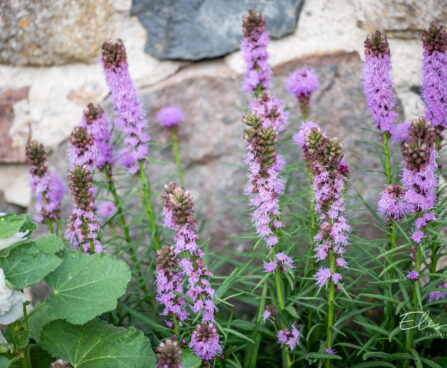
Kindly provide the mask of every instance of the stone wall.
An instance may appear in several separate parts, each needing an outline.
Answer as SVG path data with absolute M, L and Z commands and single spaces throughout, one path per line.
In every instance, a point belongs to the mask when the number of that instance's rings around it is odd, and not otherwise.
M 186 120 L 181 126 L 180 143 L 187 185 L 197 199 L 199 211 L 209 219 L 208 234 L 225 244 L 240 231 L 239 219 L 235 215 L 235 208 L 244 209 L 244 205 L 232 199 L 241 197 L 245 174 L 241 167 L 243 150 L 241 112 L 247 105 L 248 99 L 240 90 L 243 62 L 239 51 L 205 61 L 158 60 L 144 52 L 148 44 L 146 31 L 136 16 L 131 16 L 131 0 L 33 1 L 13 0 L 0 3 L 0 23 L 5 30 L 0 37 L 0 113 L 0 211 L 27 211 L 32 201 L 28 186 L 27 168 L 24 162 L 24 146 L 29 134 L 51 149 L 50 165 L 62 172 L 67 170 L 66 154 L 68 133 L 80 120 L 82 111 L 88 102 L 103 103 L 110 112 L 107 88 L 98 62 L 100 46 L 104 39 L 121 37 L 126 45 L 131 74 L 138 88 L 148 114 L 153 142 L 167 143 L 167 134 L 156 124 L 155 113 L 159 108 L 168 104 L 176 104 L 185 110 Z M 394 82 L 400 105 L 401 119 L 410 120 L 422 113 L 423 107 L 419 95 L 422 48 L 419 32 L 433 19 L 446 20 L 446 10 L 441 1 L 405 0 L 306 0 L 289 2 L 298 25 L 292 34 L 271 42 L 269 49 L 275 73 L 274 93 L 290 106 L 292 118 L 299 114 L 294 98 L 285 94 L 283 81 L 294 68 L 305 65 L 314 68 L 320 76 L 321 86 L 312 102 L 313 115 L 330 133 L 344 140 L 348 163 L 353 167 L 351 193 L 358 191 L 374 205 L 384 180 L 371 171 L 379 168 L 379 162 L 366 152 L 373 148 L 363 140 L 376 137 L 371 119 L 366 110 L 360 79 L 364 38 L 376 27 L 388 33 L 392 54 Z M 149 174 L 159 189 L 169 173 L 175 173 L 173 165 L 152 165 Z M 154 151 L 155 157 L 170 161 L 170 150 L 166 148 Z M 141 17 L 141 10 L 135 1 L 134 13 Z M 298 122 L 289 125 L 290 133 L 298 128 Z M 203 7 L 206 0 L 193 2 Z M 69 206 L 68 195 L 65 206 Z

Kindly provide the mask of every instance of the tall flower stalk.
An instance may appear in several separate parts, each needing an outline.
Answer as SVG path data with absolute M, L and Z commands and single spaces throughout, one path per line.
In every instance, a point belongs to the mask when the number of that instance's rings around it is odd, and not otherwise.
M 35 141 L 30 141 L 26 147 L 26 155 L 31 179 L 30 183 L 31 189 L 36 198 L 36 210 L 39 214 L 36 221 L 47 223 L 51 233 L 54 233 L 53 221 L 59 218 L 61 203 L 66 191 L 65 185 L 61 177 L 57 173 L 50 174 L 46 165 L 46 154 L 44 146 Z
M 422 82 L 423 86 L 422 91 L 422 96 L 425 106 L 425 118 L 430 121 L 435 131 L 435 147 L 438 153 L 442 147 L 443 131 L 447 125 L 447 33 L 442 25 L 432 22 L 429 28 L 423 31 L 422 37 L 423 47 Z M 436 235 L 431 243 L 431 273 L 435 273 L 437 269 L 439 246 L 439 242 Z M 442 168 L 438 162 L 438 172 Z
M 71 244 L 82 249 L 84 253 L 102 253 L 103 249 L 102 245 L 99 240 L 99 234 L 100 228 L 96 213 L 95 196 L 96 190 L 93 184 L 92 170 L 95 158 L 95 153 L 92 136 L 87 132 L 86 128 L 80 127 L 76 127 L 72 132 L 70 138 L 70 155 L 71 169 L 69 173 L 69 186 L 73 198 L 72 213 L 66 228 L 65 235 Z
M 331 138 L 314 123 L 307 123 L 306 127 L 301 131 L 301 135 L 296 139 L 300 142 L 298 138 L 302 138 L 304 155 L 314 176 L 313 185 L 315 200 L 315 210 L 318 215 L 319 228 L 315 238 L 316 246 L 314 250 L 316 261 L 326 263 L 320 267 L 314 275 L 316 282 L 319 287 L 329 288 L 328 297 L 327 331 L 326 344 L 326 349 L 331 349 L 333 345 L 333 328 L 335 313 L 335 286 L 340 283 L 342 276 L 338 271 L 339 268 L 346 268 L 347 264 L 343 257 L 346 247 L 349 243 L 348 238 L 351 229 L 344 215 L 345 208 L 343 197 L 350 172 L 348 165 L 344 162 L 341 142 L 336 138 Z M 326 367 L 330 366 L 329 358 L 326 362 Z
M 407 188 L 406 197 L 406 201 L 412 206 L 416 216 L 411 236 L 413 243 L 412 252 L 410 256 L 414 263 L 414 268 L 407 273 L 407 278 L 412 281 L 413 295 L 413 312 L 417 312 L 418 306 L 422 308 L 421 301 L 418 296 L 420 295 L 420 289 L 419 278 L 421 274 L 421 265 L 425 235 L 424 231 L 429 222 L 436 219 L 433 209 L 435 205 L 437 184 L 437 176 L 436 172 L 437 166 L 437 152 L 435 148 L 435 129 L 422 117 L 413 121 L 408 131 L 408 136 L 402 145 L 402 149 L 404 158 L 404 167 L 402 175 L 402 183 Z M 416 317 L 413 317 L 408 333 L 407 344 L 407 349 L 410 350 L 413 346 L 414 330 Z
M 255 92 L 258 97 L 262 91 L 270 88 L 272 80 L 272 71 L 268 62 L 269 56 L 267 49 L 269 38 L 266 27 L 266 23 L 264 18 L 261 13 L 257 13 L 254 9 L 250 9 L 248 15 L 244 16 L 242 29 L 243 31 L 243 37 L 241 49 L 246 66 L 242 88 L 248 92 Z
M 364 44 L 365 50 L 365 60 L 362 71 L 363 88 L 369 110 L 375 121 L 377 127 L 381 133 L 381 140 L 383 147 L 386 182 L 387 186 L 391 186 L 393 180 L 391 170 L 389 144 L 392 134 L 396 129 L 394 122 L 398 115 L 394 110 L 396 102 L 396 98 L 393 92 L 393 85 L 391 74 L 392 69 L 390 48 L 386 36 L 380 32 L 377 31 L 367 36 Z M 388 223 L 387 228 L 389 249 L 391 250 L 390 259 L 394 263 L 394 250 L 396 246 L 396 226 L 393 217 L 388 217 Z M 392 306 L 389 302 L 386 311 L 387 318 L 390 315 Z M 389 296 L 393 295 L 393 287 L 391 283 L 389 286 Z M 393 279 L 393 269 L 391 266 L 390 271 L 390 279 Z
M 151 231 L 151 237 L 157 251 L 159 248 L 159 241 L 155 217 L 150 197 L 150 184 L 145 174 L 143 164 L 148 154 L 148 143 L 151 138 L 147 130 L 148 123 L 144 115 L 145 114 L 138 99 L 137 93 L 129 73 L 126 52 L 123 42 L 119 39 L 115 41 L 105 42 L 102 47 L 102 63 L 105 76 L 112 98 L 116 112 L 118 116 L 117 123 L 123 134 L 125 147 L 119 153 L 119 163 L 128 169 L 131 174 L 139 174 L 141 182 L 147 215 L 150 223 Z
M 165 225 L 176 232 L 175 245 L 172 249 L 171 257 L 175 255 L 178 260 L 178 268 L 173 268 L 180 271 L 187 280 L 187 286 L 186 297 L 191 300 L 190 308 L 194 315 L 201 315 L 202 323 L 198 325 L 192 334 L 190 347 L 195 354 L 207 361 L 211 360 L 222 351 L 219 341 L 219 336 L 214 321 L 214 316 L 217 309 L 214 303 L 215 292 L 209 280 L 213 275 L 208 269 L 204 260 L 205 254 L 197 243 L 199 239 L 196 222 L 194 217 L 193 202 L 190 194 L 172 182 L 166 186 L 162 195 L 163 201 L 163 213 Z M 184 310 L 184 299 L 171 295 L 176 299 L 174 303 L 170 300 L 168 305 L 170 312 L 165 309 L 167 313 L 173 315 L 175 327 L 177 324 L 177 316 L 181 321 L 188 316 Z M 176 309 L 172 310 L 171 305 L 174 305 Z
M 291 259 L 285 254 L 277 251 L 280 240 L 280 229 L 283 225 L 280 220 L 279 196 L 284 192 L 284 182 L 279 173 L 284 164 L 282 158 L 276 153 L 277 137 L 277 130 L 276 126 L 259 115 L 255 109 L 243 116 L 243 122 L 246 126 L 244 133 L 244 138 L 246 142 L 246 162 L 249 167 L 249 176 L 245 191 L 253 208 L 252 221 L 260 238 L 264 239 L 268 250 L 270 259 L 264 266 L 265 272 L 274 272 L 276 295 L 281 311 L 285 309 L 286 296 L 283 292 L 282 277 L 282 272 L 290 272 L 294 267 Z M 283 320 L 281 332 L 277 339 L 282 345 L 284 363 L 288 368 L 291 363 L 287 347 L 291 350 L 298 344 L 300 335 L 295 337 L 295 344 L 285 342 L 284 338 L 289 332 Z

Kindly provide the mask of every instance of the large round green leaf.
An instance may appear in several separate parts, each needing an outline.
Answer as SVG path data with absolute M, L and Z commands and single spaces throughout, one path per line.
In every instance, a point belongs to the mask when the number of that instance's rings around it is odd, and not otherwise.
M 156 360 L 148 339 L 143 333 L 132 327 L 128 329 L 107 324 L 104 320 L 93 320 L 84 325 L 74 325 L 62 320 L 58 320 L 49 323 L 43 328 L 41 346 L 55 358 L 59 358 L 69 362 L 75 368 L 141 368 L 156 367 Z
M 123 295 L 131 276 L 130 270 L 124 262 L 105 254 L 99 255 L 89 255 L 67 250 L 64 254 L 62 263 L 56 270 L 47 276 L 45 280 L 55 293 L 48 298 L 49 316 L 52 320 L 62 318 L 74 324 L 82 324 L 105 312 L 115 309 L 119 297 Z
M 42 252 L 34 241 L 29 241 L 16 247 L 11 250 L 8 257 L 0 257 L 0 266 L 3 270 L 6 278 L 10 284 L 19 289 L 22 289 L 40 282 L 44 277 L 54 270 L 61 264 L 62 260 L 54 254 Z

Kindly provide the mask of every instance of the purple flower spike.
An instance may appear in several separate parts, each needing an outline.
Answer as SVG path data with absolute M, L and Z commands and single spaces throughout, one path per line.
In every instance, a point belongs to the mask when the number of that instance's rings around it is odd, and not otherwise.
M 32 191 L 36 198 L 36 210 L 39 214 L 36 219 L 36 221 L 43 223 L 50 219 L 59 218 L 61 203 L 66 191 L 65 185 L 61 177 L 57 173 L 49 174 L 46 164 L 46 153 L 43 145 L 36 142 L 35 140 L 26 145 L 26 155 L 29 166 L 29 170 L 31 178 L 30 186 Z
M 157 118 L 161 125 L 169 128 L 170 127 L 174 127 L 184 120 L 184 114 L 182 110 L 176 106 L 169 106 L 161 109 L 157 114 Z
M 244 132 L 247 152 L 245 158 L 250 172 L 245 191 L 249 198 L 251 206 L 253 207 L 252 221 L 256 228 L 258 235 L 265 240 L 268 248 L 274 247 L 278 242 L 278 238 L 275 232 L 282 224 L 279 220 L 280 213 L 279 208 L 279 196 L 283 193 L 284 187 L 284 181 L 280 178 L 279 173 L 278 156 L 276 152 L 277 136 L 277 131 L 274 127 L 265 125 L 263 119 L 253 111 L 251 111 L 243 117 L 243 122 L 247 127 Z
M 386 36 L 378 31 L 368 36 L 365 42 L 365 61 L 362 70 L 363 87 L 369 109 L 379 128 L 383 132 L 391 133 L 393 128 L 393 123 L 397 116 L 393 109 L 395 105 L 396 98 L 393 92 L 393 83 L 391 77 L 391 58 L 389 46 Z
M 262 93 L 261 96 L 253 100 L 249 107 L 250 110 L 255 112 L 259 116 L 263 119 L 263 125 L 265 128 L 274 127 L 278 132 L 282 132 L 288 124 L 289 111 L 284 111 L 284 106 L 282 102 L 270 94 Z
M 75 246 L 79 247 L 86 253 L 102 253 L 103 249 L 101 244 L 98 239 L 100 228 L 94 209 L 95 207 L 95 190 L 92 183 L 92 178 L 90 170 L 85 166 L 75 165 L 69 174 L 69 184 L 74 202 L 72 206 L 72 213 L 70 217 L 70 222 L 67 226 L 65 233 L 66 238 Z
M 101 106 L 90 103 L 84 112 L 83 117 L 79 126 L 86 129 L 93 139 L 95 156 L 94 159 L 94 163 L 99 170 L 103 170 L 106 165 L 113 166 L 113 148 L 110 141 L 111 137 L 110 129 L 108 120 Z
M 432 22 L 427 30 L 423 30 L 422 39 L 424 48 L 422 70 L 422 81 L 423 85 L 422 94 L 425 106 L 425 118 L 430 121 L 434 127 L 447 128 L 447 37 L 447 33 L 442 26 Z
M 293 94 L 297 97 L 300 107 L 301 111 L 304 116 L 308 116 L 310 111 L 310 102 L 312 93 L 320 86 L 319 78 L 316 72 L 312 70 L 305 68 L 301 68 L 293 72 L 287 79 L 285 85 L 286 90 L 289 94 Z
M 282 345 L 280 346 L 287 345 L 290 350 L 293 351 L 296 346 L 301 344 L 300 343 L 300 339 L 302 338 L 302 335 L 298 329 L 295 323 L 292 326 L 291 330 L 287 328 L 282 329 L 284 330 L 279 330 L 277 336 L 278 338 L 278 342 Z
M 244 74 L 243 89 L 249 93 L 259 88 L 263 90 L 270 88 L 272 76 L 272 71 L 268 62 L 269 55 L 267 50 L 267 46 L 269 41 L 269 37 L 267 32 L 265 20 L 262 15 L 254 10 L 249 10 L 249 14 L 244 16 L 243 25 L 243 37 L 241 49 L 246 66 L 246 70 Z
M 96 152 L 92 135 L 88 132 L 86 128 L 82 127 L 76 127 L 72 132 L 70 136 L 70 158 L 71 168 L 73 168 L 77 165 L 80 166 L 84 166 L 91 171 L 95 162 Z
M 171 183 L 165 187 L 162 197 L 164 199 L 163 208 L 163 214 L 166 226 L 172 229 L 176 232 L 174 254 L 182 258 L 179 261 L 179 266 L 183 275 L 187 276 L 189 285 L 186 296 L 191 299 L 193 304 L 191 308 L 194 314 L 198 314 L 202 311 L 202 322 L 214 321 L 214 314 L 217 309 L 213 301 L 215 292 L 209 281 L 212 274 L 208 269 L 203 259 L 205 254 L 199 247 L 197 243 L 199 236 L 196 232 L 197 226 L 194 217 L 193 203 L 190 194 L 174 183 Z
M 144 116 L 145 114 L 138 99 L 136 90 L 128 70 L 127 58 L 125 49 L 121 39 L 113 42 L 106 41 L 102 47 L 102 64 L 107 84 L 110 90 L 115 109 L 118 115 L 117 123 L 119 127 L 124 135 L 125 148 L 120 153 L 121 159 L 118 161 L 133 174 L 139 172 L 138 162 L 146 157 L 148 153 L 147 143 L 152 139 L 147 131 L 148 123 Z
M 216 326 L 210 324 L 202 323 L 201 325 L 197 325 L 196 329 L 192 332 L 191 341 L 189 346 L 195 354 L 204 360 L 208 361 L 214 359 L 218 355 L 222 354 L 222 348 L 219 342 L 219 337 Z

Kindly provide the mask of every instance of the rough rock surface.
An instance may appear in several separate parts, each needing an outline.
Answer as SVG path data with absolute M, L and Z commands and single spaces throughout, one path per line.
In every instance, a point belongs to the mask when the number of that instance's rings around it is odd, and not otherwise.
M 299 15 L 303 0 L 263 0 L 259 1 L 245 0 L 227 0 L 223 1 L 205 0 L 174 0 L 164 1 L 142 0 L 133 0 L 131 13 L 137 16 L 146 29 L 148 34 L 145 50 L 151 55 L 160 59 L 196 60 L 217 57 L 238 49 L 242 38 L 241 25 L 243 16 L 251 7 L 261 11 L 265 14 L 267 27 L 272 38 L 276 38 L 293 33 Z
M 29 86 L 12 90 L 10 89 L 0 92 L 0 163 L 11 163 L 26 162 L 24 145 L 13 141 L 9 132 L 14 120 L 14 112 L 13 108 L 16 102 L 28 98 L 29 90 Z
M 0 27 L 2 31 L 0 35 L 0 63 L 8 63 L 18 65 L 51 65 L 79 61 L 94 61 L 98 57 L 101 44 L 110 35 L 109 24 L 112 13 L 112 0 L 104 0 L 14 0 L 14 1 L 0 1 Z
M 433 0 L 350 0 L 355 8 L 357 17 L 360 26 L 370 32 L 379 29 L 386 32 L 391 37 L 402 38 L 406 39 L 411 38 L 420 38 L 420 32 L 429 25 L 431 21 L 444 22 L 447 18 L 447 7 L 445 1 Z
M 177 179 L 168 132 L 156 122 L 156 112 L 163 106 L 175 104 L 185 111 L 185 120 L 179 127 L 180 154 L 185 176 L 186 185 L 195 199 L 200 220 L 205 219 L 203 235 L 205 239 L 211 237 L 213 246 L 220 248 L 238 241 L 234 239 L 245 230 L 246 221 L 241 221 L 241 217 L 248 208 L 243 192 L 247 172 L 243 161 L 244 147 L 241 118 L 251 98 L 240 91 L 241 78 L 222 63 L 217 66 L 211 63 L 192 70 L 182 71 L 156 86 L 140 90 L 141 98 L 147 111 L 153 143 L 150 155 L 157 160 L 148 167 L 148 173 L 154 193 L 161 191 L 164 184 Z M 375 203 L 383 184 L 383 177 L 367 170 L 378 170 L 381 163 L 366 151 L 373 150 L 373 145 L 363 141 L 369 139 L 376 141 L 378 136 L 365 105 L 360 78 L 361 61 L 356 53 L 337 53 L 292 60 L 275 68 L 274 94 L 285 101 L 290 108 L 291 122 L 284 136 L 296 132 L 299 126 L 299 110 L 294 96 L 287 95 L 284 88 L 285 78 L 295 69 L 304 65 L 314 68 L 321 78 L 321 84 L 312 101 L 312 118 L 318 121 L 331 135 L 338 136 L 344 143 L 347 161 L 352 166 L 352 177 L 350 185 L 350 193 L 360 192 L 365 199 Z M 63 173 L 68 169 L 65 158 L 68 146 L 64 144 L 50 156 L 50 166 Z M 285 144 L 280 148 L 289 163 L 303 159 L 300 150 L 295 145 Z M 70 210 L 68 195 L 65 202 L 65 212 Z M 160 201 L 156 200 L 155 210 L 160 212 Z M 110 116 L 111 105 L 109 101 L 106 106 Z M 295 173 L 302 178 L 304 173 Z

